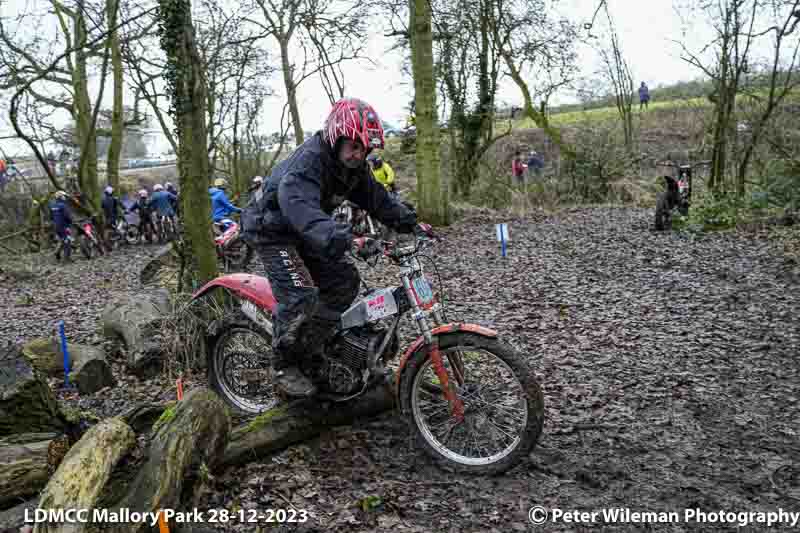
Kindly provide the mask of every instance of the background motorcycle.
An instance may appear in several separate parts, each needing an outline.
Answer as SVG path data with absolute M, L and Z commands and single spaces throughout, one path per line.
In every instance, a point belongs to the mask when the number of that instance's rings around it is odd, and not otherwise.
M 223 219 L 218 223 L 214 223 L 214 227 L 215 235 L 214 240 L 218 261 L 222 264 L 223 271 L 227 272 L 242 271 L 248 266 L 252 259 L 254 252 L 252 248 L 241 238 L 241 232 L 240 225 L 232 219 Z
M 301 363 L 319 385 L 318 400 L 337 402 L 353 400 L 393 376 L 397 401 L 419 444 L 442 468 L 478 474 L 495 474 L 510 468 L 529 453 L 539 439 L 543 422 L 543 395 L 525 355 L 501 340 L 497 332 L 475 324 L 446 322 L 445 309 L 434 292 L 420 262 L 425 248 L 436 241 L 428 225 L 420 225 L 420 231 L 410 239 L 383 241 L 357 239 L 358 257 L 373 266 L 381 256 L 398 266 L 401 285 L 378 289 L 368 289 L 341 317 L 337 333 L 324 348 L 324 360 Z M 214 279 L 193 294 L 194 302 L 218 302 L 214 295 L 221 291 L 231 307 L 211 319 L 207 330 L 209 383 L 230 406 L 242 413 L 257 414 L 275 406 L 281 401 L 274 387 L 271 368 L 272 314 L 277 304 L 267 278 L 246 274 L 231 274 Z M 395 370 L 387 365 L 400 354 L 398 331 L 399 320 L 410 313 L 421 335 L 403 351 Z

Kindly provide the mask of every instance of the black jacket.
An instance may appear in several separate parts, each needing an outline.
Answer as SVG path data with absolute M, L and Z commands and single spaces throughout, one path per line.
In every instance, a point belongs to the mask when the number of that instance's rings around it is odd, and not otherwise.
M 338 163 L 331 148 L 322 138 L 321 132 L 317 132 L 293 152 L 290 156 L 275 167 L 243 211 L 241 218 L 244 239 L 254 245 L 307 243 L 321 255 L 333 258 L 339 257 L 350 247 L 353 237 L 349 225 L 335 223 L 330 214 L 345 200 L 349 200 L 368 212 L 386 225 L 409 233 L 416 222 L 416 214 L 391 196 L 374 178 L 365 161 L 357 170 L 350 170 Z

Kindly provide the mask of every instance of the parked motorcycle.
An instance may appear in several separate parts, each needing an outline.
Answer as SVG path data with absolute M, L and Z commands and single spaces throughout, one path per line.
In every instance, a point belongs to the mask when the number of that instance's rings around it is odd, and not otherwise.
M 441 286 L 435 293 L 420 261 L 422 251 L 439 240 L 424 223 L 410 238 L 379 241 L 356 239 L 357 258 L 373 266 L 381 256 L 399 267 L 400 285 L 379 289 L 368 289 L 341 317 L 337 332 L 324 348 L 323 361 L 301 363 L 318 383 L 317 400 L 334 403 L 352 400 L 392 378 L 398 406 L 412 428 L 418 444 L 444 469 L 476 474 L 493 474 L 505 471 L 529 454 L 541 435 L 544 414 L 543 395 L 527 356 L 503 341 L 497 332 L 475 324 L 446 322 L 446 309 L 440 301 Z M 272 314 L 277 304 L 267 278 L 248 274 L 222 275 L 203 286 L 192 297 L 199 303 L 223 290 L 234 309 L 210 320 L 207 331 L 209 351 L 208 374 L 209 383 L 235 411 L 256 415 L 282 402 L 273 384 L 271 364 Z M 398 327 L 401 318 L 410 313 L 421 335 L 403 351 L 396 371 L 387 365 L 400 354 Z
M 78 237 L 80 249 L 86 259 L 91 259 L 95 251 L 100 255 L 105 255 L 105 248 L 98 236 L 96 228 L 97 226 L 93 217 L 79 221 L 74 224 L 79 230 Z
M 225 272 L 242 271 L 248 266 L 252 259 L 254 252 L 252 248 L 241 238 L 241 229 L 238 223 L 230 219 L 223 219 L 218 223 L 214 223 L 215 235 L 214 239 L 218 260 L 221 264 Z
M 697 167 L 709 164 L 711 161 L 704 161 L 691 164 L 678 164 L 669 161 L 658 163 L 658 165 L 674 168 L 677 176 L 664 176 L 666 189 L 657 195 L 654 222 L 655 230 L 662 231 L 671 228 L 673 211 L 677 209 L 681 216 L 688 216 L 691 201 L 693 169 Z

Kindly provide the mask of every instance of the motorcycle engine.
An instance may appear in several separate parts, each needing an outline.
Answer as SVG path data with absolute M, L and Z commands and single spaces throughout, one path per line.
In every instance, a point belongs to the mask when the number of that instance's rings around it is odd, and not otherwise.
M 360 390 L 364 382 L 364 373 L 367 368 L 367 362 L 368 356 L 378 350 L 387 330 L 373 326 L 365 326 L 347 330 L 333 340 L 333 344 L 327 349 L 328 375 L 328 386 L 332 392 L 339 394 L 351 394 Z M 386 352 L 393 353 L 397 348 L 398 341 L 396 335 Z

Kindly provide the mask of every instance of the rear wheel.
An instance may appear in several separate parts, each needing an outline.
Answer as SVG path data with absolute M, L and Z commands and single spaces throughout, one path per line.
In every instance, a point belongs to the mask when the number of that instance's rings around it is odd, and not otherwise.
M 667 192 L 661 192 L 657 197 L 655 214 L 654 225 L 656 230 L 663 231 L 671 227 L 671 219 L 670 210 L 668 204 Z
M 464 404 L 464 420 L 458 421 L 453 417 L 428 353 L 424 350 L 416 351 L 403 370 L 400 383 L 400 399 L 403 410 L 420 446 L 443 469 L 478 475 L 499 474 L 514 466 L 531 451 L 538 441 L 543 427 L 544 413 L 543 395 L 532 369 L 525 361 L 522 354 L 496 339 L 469 333 L 457 333 L 441 338 L 440 350 L 451 385 Z
M 220 333 L 211 341 L 207 368 L 209 385 L 233 408 L 240 413 L 249 414 L 258 414 L 276 406 L 280 401 L 273 383 L 271 364 L 272 360 L 271 335 L 237 312 L 238 318 L 229 319 L 219 326 Z

